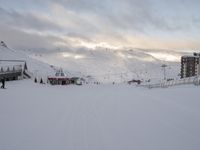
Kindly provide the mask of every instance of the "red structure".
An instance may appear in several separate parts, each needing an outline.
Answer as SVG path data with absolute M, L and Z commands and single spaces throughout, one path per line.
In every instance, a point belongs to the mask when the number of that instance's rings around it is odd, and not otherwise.
M 55 77 L 49 77 L 48 80 L 50 83 L 50 84 L 55 85 L 66 85 L 71 83 L 69 78 L 65 78 Z
M 71 83 L 71 81 L 69 77 L 68 79 L 61 68 L 60 70 L 58 70 L 55 75 L 56 76 L 48 77 L 48 82 L 53 85 L 66 85 Z

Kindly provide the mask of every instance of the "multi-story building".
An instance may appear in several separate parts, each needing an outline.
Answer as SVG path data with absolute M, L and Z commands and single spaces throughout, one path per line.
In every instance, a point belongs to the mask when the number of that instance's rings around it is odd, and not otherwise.
M 200 53 L 194 53 L 193 56 L 182 56 L 181 59 L 181 78 L 185 78 L 189 77 L 196 76 L 200 75 Z

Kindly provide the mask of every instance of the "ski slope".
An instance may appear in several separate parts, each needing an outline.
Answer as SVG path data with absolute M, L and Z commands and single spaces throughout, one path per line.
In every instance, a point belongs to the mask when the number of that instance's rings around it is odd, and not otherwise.
M 27 54 L 21 51 L 12 49 L 6 46 L 7 47 L 0 45 L 0 67 L 7 66 L 20 65 L 20 64 L 24 65 L 24 62 L 17 62 L 1 61 L 4 60 L 19 60 L 26 61 L 29 72 L 34 76 L 32 77 L 47 77 L 48 75 L 52 75 L 54 74 L 54 70 L 51 68 L 49 64 L 45 63 L 35 59 L 30 58 Z
M 126 82 L 133 79 L 145 81 L 151 80 L 153 82 L 157 82 L 163 80 L 163 68 L 161 67 L 162 63 L 167 65 L 166 70 L 166 74 L 167 78 L 175 78 L 173 79 L 181 78 L 177 75 L 180 73 L 180 59 L 181 53 L 158 50 L 132 49 L 116 50 L 101 48 L 96 48 L 95 50 L 85 49 L 68 50 L 52 51 L 33 51 L 29 50 L 25 51 L 17 50 L 12 49 L 7 46 L 0 45 L 0 60 L 26 60 L 28 68 L 34 77 L 41 77 L 46 78 L 47 76 L 54 75 L 56 69 L 61 67 L 69 77 L 81 77 L 91 81 L 97 81 L 103 83 L 122 82 Z M 0 66 L 7 65 L 13 65 L 6 62 L 0 61 Z M 16 62 L 13 63 L 16 65 Z
M 155 81 L 163 79 L 163 71 L 161 67 L 162 64 L 167 64 L 166 71 L 168 78 L 181 78 L 177 76 L 180 72 L 180 65 L 179 61 L 181 55 L 179 54 L 166 52 L 166 55 L 164 52 L 163 55 L 167 58 L 173 57 L 177 58 L 172 61 L 162 59 L 158 59 L 158 53 L 154 52 L 155 53 L 150 53 L 147 51 L 139 49 L 123 50 L 113 50 L 100 48 L 95 50 L 84 49 L 78 50 L 70 50 L 58 51 L 47 53 L 43 52 L 39 53 L 31 52 L 30 51 L 29 56 L 40 61 L 62 67 L 68 74 L 72 73 L 80 75 L 85 75 L 85 76 L 89 75 L 93 77 L 99 81 L 104 83 L 115 82 L 122 82 L 134 79 L 146 80 L 150 79 Z M 156 57 L 152 56 L 155 55 Z
M 6 89 L 0 89 L 0 150 L 56 150 L 119 150 L 161 150 L 195 150 L 200 149 L 200 114 L 199 87 L 195 86 L 184 86 L 162 89 L 155 89 L 151 90 L 144 88 L 122 84 L 107 84 L 110 82 L 123 82 L 134 78 L 139 79 L 162 80 L 163 74 L 160 65 L 164 63 L 168 65 L 167 72 L 167 77 L 176 79 L 179 72 L 179 63 L 174 60 L 180 56 L 174 53 L 174 57 L 167 52 L 163 55 L 169 59 L 159 59 L 160 51 L 154 52 L 136 49 L 132 50 L 120 50 L 114 51 L 105 49 L 97 50 L 64 51 L 56 52 L 35 52 L 14 50 L 0 44 L 0 60 L 26 60 L 29 71 L 36 77 L 45 77 L 54 73 L 54 66 L 63 67 L 68 75 L 86 76 L 90 75 L 90 78 L 95 79 L 105 84 L 95 85 L 90 84 L 81 86 L 56 86 L 36 84 L 31 80 L 26 80 L 6 82 Z M 0 61 L 0 66 L 13 65 L 7 62 Z M 173 59 L 172 62 L 169 58 Z
M 164 89 L 155 89 L 151 90 L 143 88 L 138 88 L 124 84 L 117 84 L 113 85 L 109 84 L 99 85 L 71 86 L 55 86 L 35 84 L 30 80 L 22 80 L 24 81 L 6 82 L 7 90 L 0 90 L 0 149 L 3 150 L 67 150 L 135 150 L 196 150 L 200 149 L 200 114 L 199 87 L 195 86 L 186 86 Z

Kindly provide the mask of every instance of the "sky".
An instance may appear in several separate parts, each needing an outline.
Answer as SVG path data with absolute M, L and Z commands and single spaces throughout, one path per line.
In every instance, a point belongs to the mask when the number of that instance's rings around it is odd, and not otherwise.
M 196 50 L 200 49 L 200 1 L 198 0 L 113 0 L 32 0 L 0 0 L 0 40 L 5 41 L 9 45 L 17 49 L 45 50 L 64 49 L 75 49 L 83 47 L 84 48 L 94 49 L 97 47 L 103 47 L 112 49 L 135 48 L 160 49 L 191 50 Z

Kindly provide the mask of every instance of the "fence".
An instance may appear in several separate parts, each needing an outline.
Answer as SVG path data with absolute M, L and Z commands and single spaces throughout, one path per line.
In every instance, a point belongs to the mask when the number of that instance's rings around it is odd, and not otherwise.
M 182 85 L 192 84 L 196 85 L 200 85 L 200 76 L 197 76 L 193 77 L 183 78 L 178 80 L 164 81 L 159 83 L 151 84 L 141 85 L 141 86 L 149 88 L 164 88 L 173 86 Z

